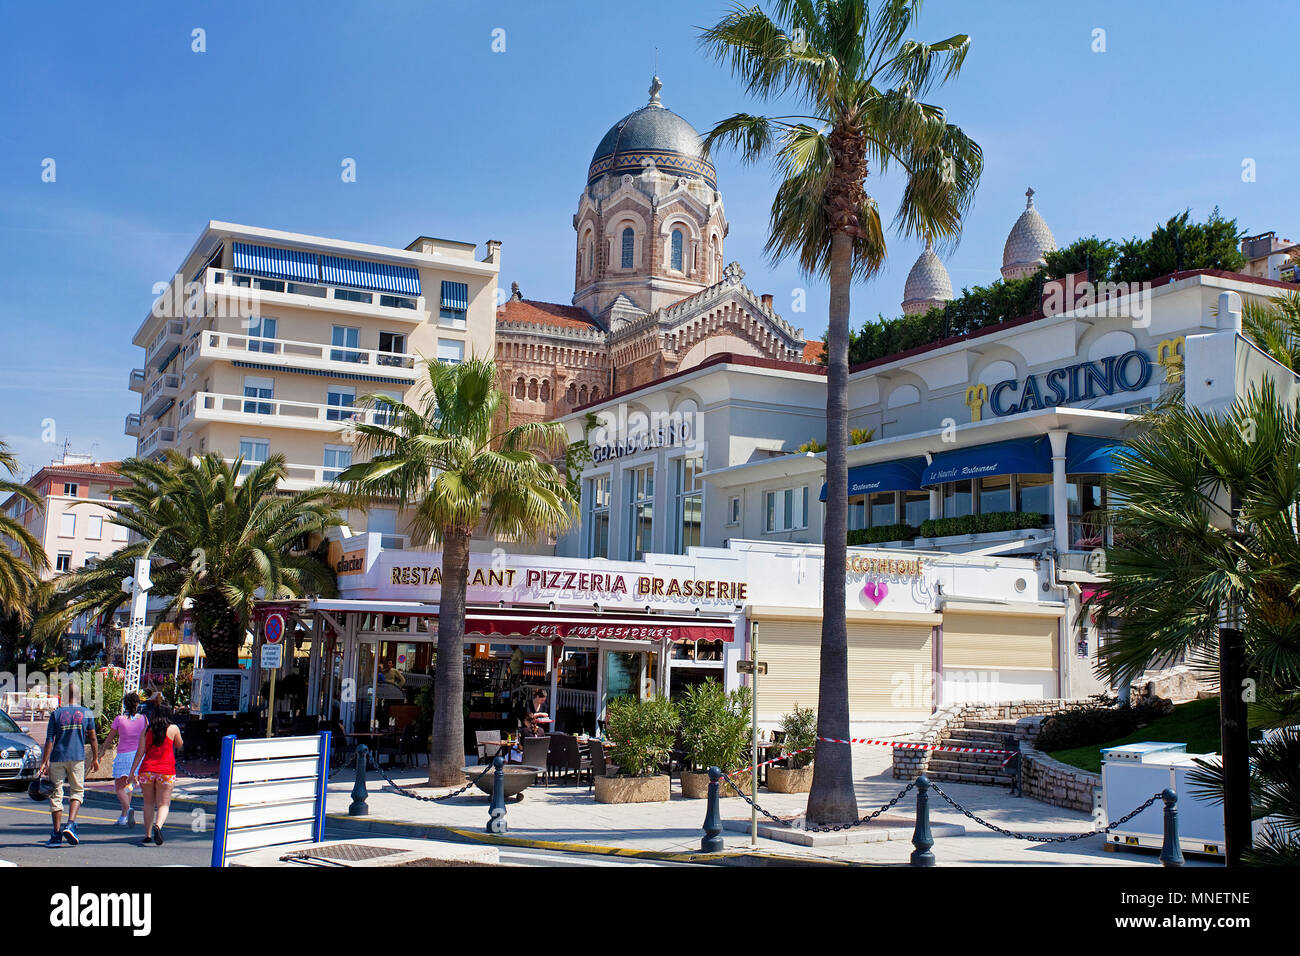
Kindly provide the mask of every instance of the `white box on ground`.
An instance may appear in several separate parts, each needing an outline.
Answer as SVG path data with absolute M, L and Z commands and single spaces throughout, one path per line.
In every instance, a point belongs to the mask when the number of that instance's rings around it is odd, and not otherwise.
M 1102 782 L 1104 806 L 1107 822 L 1118 819 L 1157 793 L 1169 788 L 1178 795 L 1177 804 L 1180 846 L 1184 851 L 1222 856 L 1225 850 L 1222 807 L 1194 793 L 1189 777 L 1199 768 L 1196 760 L 1215 760 L 1217 755 L 1185 754 L 1185 744 L 1144 742 L 1103 750 Z M 1163 845 L 1164 804 L 1160 800 L 1109 834 L 1106 842 L 1121 845 L 1159 848 Z

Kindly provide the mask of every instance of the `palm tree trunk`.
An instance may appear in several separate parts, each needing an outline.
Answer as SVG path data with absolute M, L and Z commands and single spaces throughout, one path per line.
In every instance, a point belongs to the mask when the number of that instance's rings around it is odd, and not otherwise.
M 458 786 L 465 781 L 462 770 L 465 758 L 464 721 L 464 669 L 463 658 L 465 607 L 469 559 L 469 534 L 461 529 L 447 529 L 443 536 L 442 569 L 442 589 L 439 603 L 437 664 L 436 669 L 432 741 L 429 765 L 429 784 L 437 786 Z
M 206 667 L 216 669 L 231 669 L 239 667 L 238 653 L 245 635 L 245 630 L 241 625 L 239 617 L 219 594 L 208 592 L 194 598 L 193 612 L 196 637 L 203 647 Z
M 818 705 L 818 737 L 849 739 L 846 600 L 847 542 L 847 394 L 850 297 L 853 239 L 847 232 L 838 229 L 832 235 L 830 275 L 830 302 L 827 344 L 828 373 L 827 396 L 827 497 L 824 530 L 823 614 Z M 853 783 L 851 749 L 847 744 L 834 744 L 818 741 L 814 774 L 807 810 L 808 821 L 819 825 L 848 823 L 857 820 L 857 806 Z

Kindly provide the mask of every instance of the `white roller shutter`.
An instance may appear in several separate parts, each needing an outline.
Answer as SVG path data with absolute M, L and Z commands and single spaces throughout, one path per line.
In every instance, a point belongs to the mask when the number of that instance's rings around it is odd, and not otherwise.
M 984 614 L 956 612 L 944 612 L 941 651 L 944 668 L 964 668 L 972 670 L 1038 670 L 1055 671 L 1057 666 L 1058 618 L 1049 616 Z

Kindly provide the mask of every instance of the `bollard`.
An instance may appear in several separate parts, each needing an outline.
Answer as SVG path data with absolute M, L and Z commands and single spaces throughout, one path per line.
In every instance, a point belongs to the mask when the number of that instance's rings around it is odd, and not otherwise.
M 706 815 L 704 823 L 704 837 L 701 842 L 701 851 L 707 853 L 721 852 L 724 848 L 724 842 L 721 837 L 722 829 L 719 802 L 719 791 L 721 772 L 718 767 L 708 767 L 709 781 Z
M 929 802 L 928 791 L 930 784 L 926 776 L 922 775 L 917 780 L 916 824 L 912 841 L 915 848 L 910 857 L 910 865 L 920 867 L 934 867 L 935 857 L 931 850 L 934 843 L 931 831 L 929 817 Z
M 368 794 L 366 786 L 366 772 L 368 764 L 368 747 L 363 744 L 356 747 L 356 774 L 354 786 L 351 793 L 352 801 L 348 809 L 348 816 L 364 816 L 368 814 L 367 799 Z
M 1165 789 L 1162 793 L 1162 798 L 1164 802 L 1164 815 L 1163 844 L 1159 859 L 1164 866 L 1171 867 L 1180 867 L 1184 865 L 1184 859 L 1180 844 L 1177 815 L 1177 794 L 1170 789 Z
M 490 817 L 485 831 L 494 834 L 505 834 L 508 830 L 504 792 L 504 757 L 498 756 L 493 759 L 494 773 L 493 789 L 490 807 Z

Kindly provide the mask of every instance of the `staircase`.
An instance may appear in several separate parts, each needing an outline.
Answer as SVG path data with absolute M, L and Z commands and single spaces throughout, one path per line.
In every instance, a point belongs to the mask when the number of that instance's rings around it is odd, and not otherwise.
M 1014 780 L 1011 768 L 1002 766 L 1008 754 L 981 754 L 934 751 L 930 756 L 926 774 L 932 780 L 1005 786 L 1009 788 Z M 969 719 L 961 726 L 949 730 L 946 737 L 938 742 L 941 746 L 1019 750 L 1016 734 L 1017 720 Z

